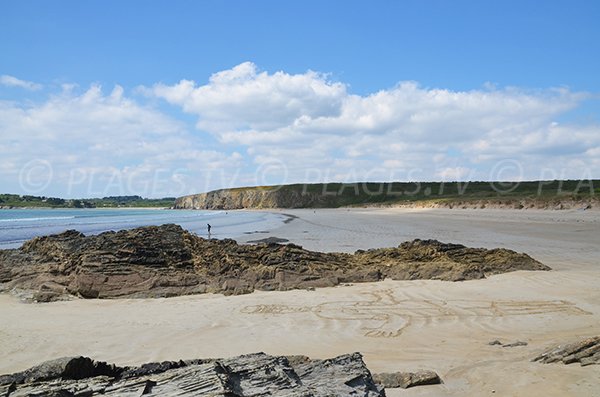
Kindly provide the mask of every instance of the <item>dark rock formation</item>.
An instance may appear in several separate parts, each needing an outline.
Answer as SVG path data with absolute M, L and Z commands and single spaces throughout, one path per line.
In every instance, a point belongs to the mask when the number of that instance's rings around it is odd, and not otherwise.
M 14 290 L 26 298 L 36 301 L 52 301 L 73 295 L 85 298 L 161 297 L 210 292 L 230 294 L 243 294 L 256 290 L 284 290 L 334 286 L 345 283 L 378 281 L 388 277 L 405 280 L 419 279 L 462 280 L 483 278 L 487 275 L 518 270 L 549 270 L 545 266 L 527 255 L 504 249 L 469 248 L 455 244 L 445 244 L 434 240 L 405 242 L 398 247 L 358 251 L 354 254 L 312 252 L 293 244 L 284 245 L 276 244 L 241 245 L 233 240 L 206 240 L 184 230 L 179 226 L 170 224 L 106 233 L 87 237 L 74 230 L 55 235 L 34 238 L 18 249 L 0 251 L 0 291 Z
M 34 291 L 33 299 L 40 301 L 54 300 L 66 294 L 72 294 L 87 298 L 107 298 L 125 296 L 165 296 L 201 292 L 205 292 L 195 271 L 192 253 L 185 239 L 194 237 L 176 225 L 166 225 L 159 227 L 144 227 L 128 231 L 108 232 L 95 236 L 86 237 L 82 234 L 72 230 L 56 235 L 35 238 L 27 242 L 19 249 L 0 251 L 0 281 L 5 289 L 16 287 L 20 289 Z
M 10 375 L 4 375 L 0 376 L 0 384 L 8 384 L 13 383 L 18 384 L 38 382 L 57 379 L 70 379 L 75 380 L 93 377 L 102 376 L 117 377 L 122 371 L 122 369 L 104 362 L 98 362 L 86 357 L 66 357 L 48 361 L 24 371 Z
M 488 275 L 498 274 L 518 270 L 549 270 L 551 269 L 525 254 L 520 254 L 508 249 L 499 249 L 469 248 L 459 244 L 449 244 L 440 242 L 436 240 L 416 240 L 409 242 L 405 242 L 396 248 L 390 248 L 374 249 L 366 251 L 357 251 L 355 255 L 359 264 L 378 263 L 387 277 L 397 280 L 432 279 L 455 281 L 484 278 Z
M 415 373 L 409 372 L 383 373 L 377 374 L 373 374 L 373 381 L 385 388 L 408 388 L 416 386 L 427 385 L 441 384 L 442 382 L 438 374 L 433 371 L 420 371 Z
M 509 347 L 518 347 L 527 346 L 528 344 L 527 342 L 521 341 L 515 341 L 515 342 L 504 344 L 501 346 L 505 348 Z
M 271 237 L 255 240 L 250 240 L 246 242 L 251 243 L 263 243 L 267 244 L 278 243 L 285 243 L 290 241 L 287 239 L 271 236 Z
M 102 362 L 97 362 L 85 357 L 67 358 L 51 361 L 18 374 L 0 376 L 0 395 L 8 397 L 27 396 L 135 396 L 230 396 L 262 396 L 311 397 L 344 396 L 385 397 L 384 391 L 375 384 L 359 353 L 349 354 L 326 360 L 298 360 L 292 363 L 285 357 L 275 357 L 260 353 L 226 359 L 196 360 L 145 364 L 139 367 L 119 367 Z
M 600 336 L 597 336 L 584 339 L 570 344 L 554 346 L 533 359 L 532 361 L 537 361 L 543 363 L 550 363 L 561 362 L 565 364 L 579 363 L 583 366 L 595 364 L 600 364 Z
M 503 343 L 498 340 L 493 340 L 488 343 L 488 345 L 493 346 L 500 346 L 506 348 L 519 347 L 528 345 L 528 343 L 523 341 L 517 341 L 509 343 Z

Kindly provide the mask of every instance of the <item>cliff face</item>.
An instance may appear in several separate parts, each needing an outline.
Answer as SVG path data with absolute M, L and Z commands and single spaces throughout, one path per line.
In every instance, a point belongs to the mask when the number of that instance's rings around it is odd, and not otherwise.
M 540 196 L 530 192 L 516 195 L 503 195 L 495 193 L 488 197 L 481 197 L 476 188 L 469 193 L 446 196 L 415 194 L 409 190 L 409 184 L 403 184 L 399 187 L 388 184 L 332 184 L 289 185 L 268 187 L 254 187 L 216 190 L 209 192 L 181 197 L 176 200 L 174 208 L 183 209 L 228 210 L 249 208 L 254 209 L 283 208 L 334 208 L 346 206 L 386 206 L 420 208 L 465 208 L 550 209 L 556 210 L 567 209 L 583 209 L 596 208 L 600 206 L 599 198 L 595 196 L 554 195 Z
M 297 190 L 285 190 L 274 188 L 267 188 L 263 189 L 223 189 L 200 194 L 185 196 L 177 199 L 175 205 L 175 209 L 205 209 L 220 210 L 251 208 L 261 209 L 268 208 L 301 208 L 317 206 L 319 207 L 327 206 L 327 196 L 320 194 L 299 191 Z

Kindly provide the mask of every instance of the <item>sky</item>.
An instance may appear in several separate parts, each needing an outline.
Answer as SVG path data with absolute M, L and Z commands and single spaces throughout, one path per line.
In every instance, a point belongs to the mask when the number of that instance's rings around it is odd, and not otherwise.
M 0 192 L 79 198 L 137 194 L 146 197 L 178 196 L 229 187 L 311 182 L 600 179 L 600 1 L 380 1 L 60 1 L 0 0 Z

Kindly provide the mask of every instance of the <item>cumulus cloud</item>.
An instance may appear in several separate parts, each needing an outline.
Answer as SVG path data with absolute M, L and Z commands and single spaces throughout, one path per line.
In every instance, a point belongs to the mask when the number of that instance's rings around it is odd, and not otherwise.
M 600 143 L 600 129 L 597 125 L 579 126 L 569 125 L 559 126 L 555 120 L 576 107 L 589 96 L 585 93 L 573 92 L 565 88 L 552 88 L 534 91 L 510 87 L 501 89 L 488 85 L 476 90 L 458 91 L 422 87 L 416 82 L 401 82 L 394 87 L 363 96 L 350 94 L 345 84 L 328 80 L 326 75 L 310 71 L 298 74 L 259 72 L 255 64 L 247 62 L 215 74 L 203 86 L 187 79 L 171 86 L 160 83 L 149 89 L 155 96 L 180 107 L 186 112 L 197 116 L 197 129 L 213 134 L 221 143 L 246 146 L 253 159 L 276 158 L 288 165 L 288 174 L 299 180 L 311 169 L 337 168 L 331 175 L 373 176 L 375 168 L 380 178 L 403 178 L 399 173 L 403 170 L 424 179 L 493 178 L 494 163 L 503 159 L 514 159 L 524 164 L 524 178 L 539 178 L 540 160 L 552 158 L 554 167 L 572 167 L 571 156 L 581 156 L 584 166 L 569 169 L 569 175 L 574 177 L 594 161 L 586 152 Z M 460 152 L 460 156 L 447 156 L 449 150 Z
M 3 166 L 0 170 L 4 188 L 29 193 L 81 196 L 98 196 L 120 194 L 137 194 L 155 197 L 188 193 L 191 186 L 204 186 L 201 174 L 216 167 L 224 169 L 239 166 L 239 154 L 214 151 L 189 134 L 185 124 L 168 116 L 156 108 L 142 105 L 125 96 L 123 88 L 117 85 L 106 95 L 98 84 L 80 93 L 74 93 L 72 87 L 50 97 L 46 101 L 37 104 L 0 101 L 0 134 L 3 138 L 0 147 Z M 39 179 L 47 178 L 50 183 L 46 186 Z
M 179 105 L 187 112 L 202 115 L 198 122 L 198 128 L 225 134 L 234 131 L 272 131 L 306 119 L 339 115 L 342 100 L 346 95 L 346 87 L 340 83 L 329 82 L 324 75 L 310 71 L 304 74 L 291 75 L 283 72 L 277 72 L 270 75 L 265 72 L 259 72 L 254 64 L 246 62 L 231 69 L 213 74 L 207 85 L 197 86 L 194 81 L 184 80 L 172 86 L 158 84 L 153 87 L 154 94 L 173 104 Z
M 577 108 L 589 95 L 564 88 L 533 90 L 485 86 L 480 89 L 461 91 L 424 87 L 411 80 L 367 95 L 355 95 L 344 82 L 332 81 L 328 75 L 312 71 L 296 74 L 260 71 L 253 63 L 247 62 L 211 75 L 204 84 L 186 80 L 170 85 L 160 83 L 128 92 L 119 85 L 104 90 L 99 84 L 82 89 L 76 84 L 67 84 L 42 99 L 0 100 L 0 181 L 5 191 L 66 196 L 98 196 L 120 194 L 136 194 L 155 197 L 187 194 L 223 187 L 285 183 L 316 182 L 540 179 L 597 177 L 600 170 L 600 126 L 590 122 L 577 124 L 565 122 L 570 111 Z M 181 118 L 178 109 L 193 116 L 191 126 L 188 118 Z
M 11 87 L 17 87 L 32 91 L 39 90 L 43 88 L 43 85 L 32 82 L 19 79 L 13 76 L 7 75 L 0 75 L 0 85 Z

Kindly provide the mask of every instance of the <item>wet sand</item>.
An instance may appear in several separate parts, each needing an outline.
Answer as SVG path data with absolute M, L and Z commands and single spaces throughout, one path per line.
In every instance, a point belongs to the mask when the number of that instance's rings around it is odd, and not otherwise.
M 45 360 L 62 356 L 80 354 L 120 364 L 131 364 L 170 359 L 229 356 L 259 351 L 275 354 L 304 354 L 318 359 L 354 351 L 361 351 L 372 372 L 427 369 L 436 370 L 444 381 L 443 385 L 388 391 L 388 396 L 480 396 L 493 394 L 503 396 L 600 396 L 600 374 L 598 366 L 589 366 L 531 363 L 530 359 L 550 345 L 600 333 L 600 211 L 467 210 L 341 209 L 336 210 L 284 210 L 298 218 L 270 232 L 244 236 L 246 240 L 274 236 L 287 239 L 306 248 L 330 251 L 346 251 L 396 245 L 405 240 L 430 238 L 482 247 L 504 247 L 528 253 L 556 270 L 548 272 L 516 272 L 478 280 L 455 283 L 438 281 L 390 281 L 320 289 L 313 291 L 262 292 L 242 296 L 205 295 L 151 300 L 80 300 L 42 304 L 23 304 L 8 295 L 0 295 L 0 374 L 20 370 Z M 528 346 L 513 347 L 489 346 L 488 342 L 497 339 L 504 343 L 524 341 Z

